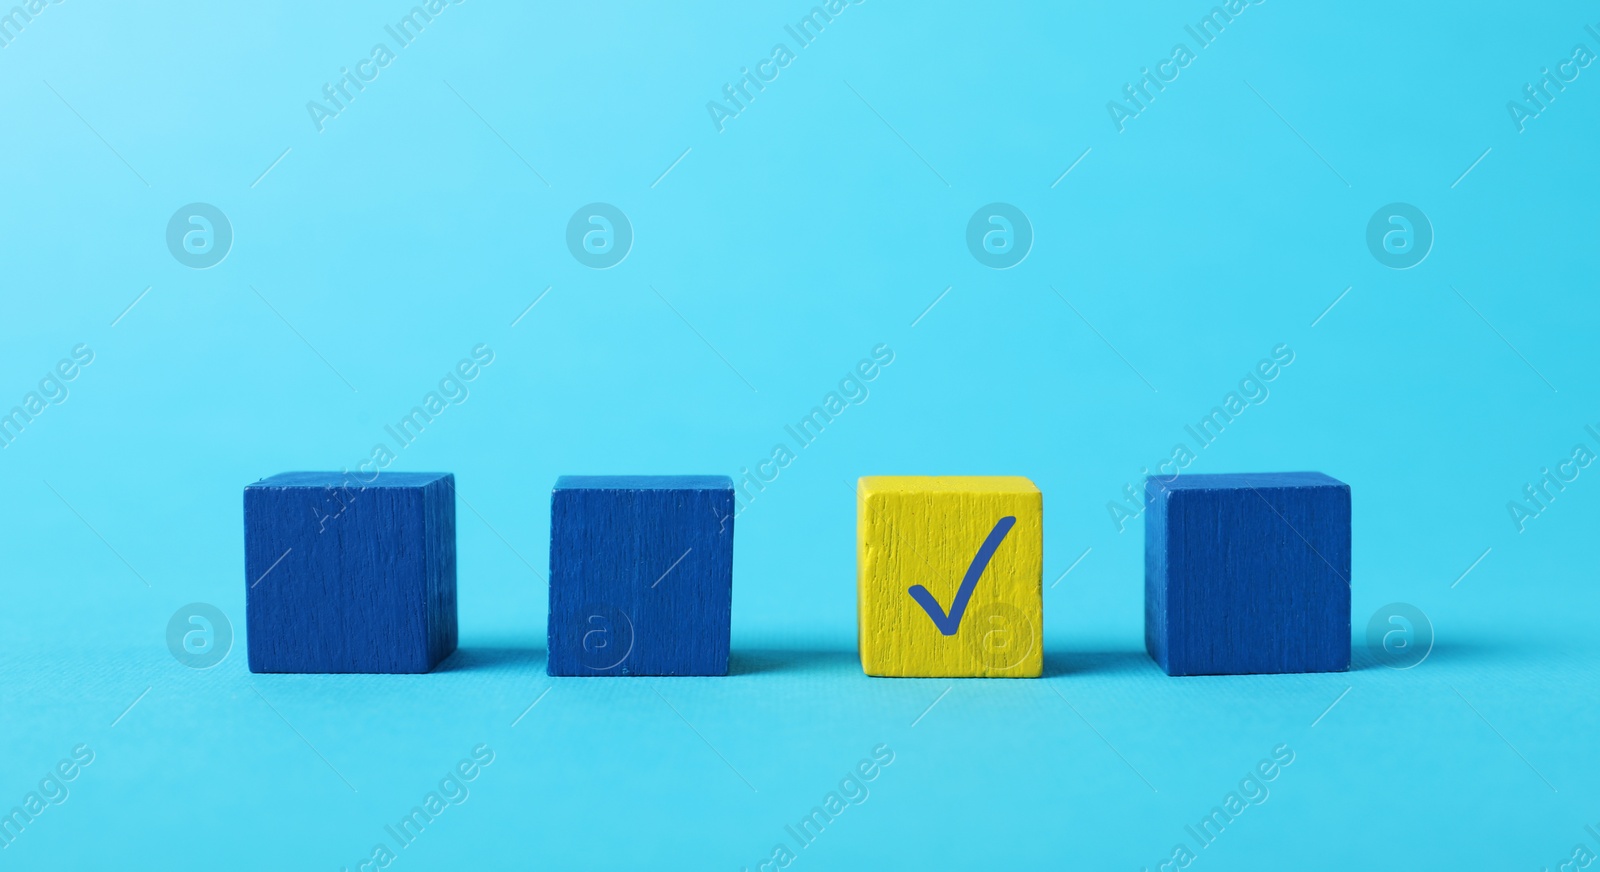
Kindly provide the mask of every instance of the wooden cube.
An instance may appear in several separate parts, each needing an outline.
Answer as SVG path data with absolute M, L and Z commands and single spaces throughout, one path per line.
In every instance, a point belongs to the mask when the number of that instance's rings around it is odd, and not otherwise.
M 1186 474 L 1169 481 L 1153 477 L 1146 481 L 1146 645 L 1151 657 L 1170 675 L 1328 672 L 1347 670 L 1350 660 L 1351 497 L 1349 486 L 1319 472 L 1244 474 Z
M 1042 494 L 1030 480 L 1020 477 L 902 477 L 862 477 L 858 484 L 858 597 L 859 649 L 864 673 L 875 677 L 1039 677 L 1042 672 Z
M 734 493 L 731 479 L 725 476 L 563 476 L 557 480 L 552 496 L 547 673 L 553 676 L 653 675 L 727 675 L 730 645 Z
M 452 474 L 385 472 L 369 483 L 333 472 L 292 472 L 262 480 L 244 489 L 247 639 L 250 671 L 260 673 L 419 673 L 429 671 L 457 648 L 454 482 Z

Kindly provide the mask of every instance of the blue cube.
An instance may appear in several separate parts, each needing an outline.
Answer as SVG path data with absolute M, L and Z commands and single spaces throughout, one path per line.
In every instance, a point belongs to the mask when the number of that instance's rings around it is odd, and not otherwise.
M 732 481 L 725 476 L 561 476 L 552 492 L 547 674 L 554 676 L 652 675 L 727 675 L 730 641 L 734 495 Z
M 457 648 L 454 482 L 452 474 L 385 472 L 369 483 L 336 472 L 293 472 L 273 476 L 244 488 L 247 635 L 249 667 L 255 673 L 426 673 Z
M 1328 672 L 1348 670 L 1350 655 L 1351 496 L 1349 486 L 1317 471 L 1284 473 L 1180 475 L 1174 479 L 1149 478 L 1146 482 L 1146 647 L 1153 659 L 1170 675 Z

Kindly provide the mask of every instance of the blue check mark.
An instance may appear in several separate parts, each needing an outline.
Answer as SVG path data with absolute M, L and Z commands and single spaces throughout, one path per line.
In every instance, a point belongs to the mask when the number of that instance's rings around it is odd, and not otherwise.
M 910 596 L 924 609 L 943 635 L 952 636 L 956 634 L 965 611 L 977 584 L 993 555 L 1016 521 L 1015 517 L 1007 516 L 997 521 L 972 560 L 953 601 L 950 611 L 947 615 L 934 597 L 923 585 L 914 585 L 907 590 Z

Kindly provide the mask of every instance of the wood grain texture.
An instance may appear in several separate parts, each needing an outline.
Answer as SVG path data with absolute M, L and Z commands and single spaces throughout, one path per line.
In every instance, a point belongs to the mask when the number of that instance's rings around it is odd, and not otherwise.
M 1146 646 L 1151 656 L 1169 675 L 1286 673 L 1344 671 L 1350 663 L 1351 494 L 1349 486 L 1319 472 L 1183 475 L 1171 481 L 1146 479 Z
M 725 476 L 562 476 L 552 492 L 548 675 L 557 676 L 645 675 L 716 676 L 727 675 L 730 644 L 734 497 L 732 480 Z
M 879 477 L 863 477 L 858 484 L 858 641 L 863 671 L 868 675 L 890 677 L 1038 677 L 1042 672 L 1042 494 L 1032 482 L 1022 477 Z M 984 566 L 974 565 L 987 540 L 1002 535 Z M 959 601 L 966 581 L 968 600 Z M 912 595 L 918 585 L 925 593 Z
M 417 673 L 429 671 L 457 648 L 457 632 L 454 479 L 449 473 L 384 473 L 366 486 L 337 472 L 296 472 L 277 475 L 244 488 L 247 633 L 249 668 L 254 673 Z

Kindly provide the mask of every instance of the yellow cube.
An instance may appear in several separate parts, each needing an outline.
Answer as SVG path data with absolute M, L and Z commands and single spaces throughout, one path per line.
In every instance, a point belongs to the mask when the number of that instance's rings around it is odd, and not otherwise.
M 1025 477 L 869 476 L 858 482 L 858 641 L 863 670 L 867 675 L 889 677 L 1039 677 L 1042 672 L 1042 494 L 1036 486 Z

